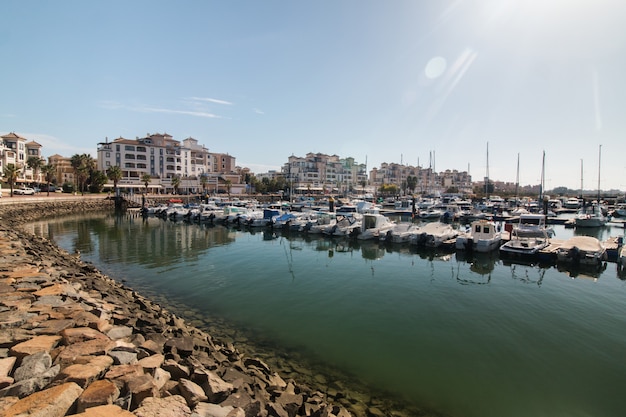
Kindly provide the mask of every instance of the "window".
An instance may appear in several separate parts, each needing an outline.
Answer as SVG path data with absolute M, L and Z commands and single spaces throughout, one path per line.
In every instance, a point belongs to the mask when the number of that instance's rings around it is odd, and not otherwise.
M 142 146 L 137 146 L 136 151 L 139 152 L 146 152 L 146 148 Z
M 125 154 L 125 159 L 133 159 L 133 160 L 135 159 L 135 155 L 133 154 Z
M 110 152 L 106 152 L 106 157 L 109 158 L 110 156 Z
M 128 151 L 135 151 L 135 147 L 131 145 L 125 145 L 125 150 Z

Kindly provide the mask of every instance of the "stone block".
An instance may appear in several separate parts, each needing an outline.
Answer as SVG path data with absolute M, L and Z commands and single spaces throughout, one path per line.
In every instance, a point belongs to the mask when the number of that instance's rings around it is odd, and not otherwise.
M 44 335 L 36 336 L 29 340 L 17 344 L 10 349 L 10 354 L 19 358 L 20 359 L 38 352 L 49 352 L 58 344 L 61 339 L 61 336 Z
M 0 377 L 6 377 L 10 376 L 17 358 L 15 357 L 6 357 L 8 358 L 4 358 L 0 359 Z
M 101 405 L 103 406 L 98 406 L 87 409 L 79 414 L 74 415 L 74 417 L 136 417 L 132 412 L 127 411 L 116 405 Z
M 108 380 L 97 380 L 88 386 L 79 397 L 77 403 L 77 412 L 82 412 L 89 408 L 104 405 L 112 404 L 116 401 L 120 394 L 120 391 L 114 383 Z
M 133 414 L 137 417 L 188 417 L 192 415 L 190 409 L 187 405 L 185 399 L 179 395 L 174 395 L 163 398 L 149 397 L 142 401 L 139 408 L 135 409 Z
M 55 386 L 45 390 L 37 392 L 27 397 L 21 399 L 4 411 L 3 417 L 16 417 L 20 416 L 39 417 L 62 417 L 66 415 L 83 390 L 76 383 L 70 382 L 64 384 Z

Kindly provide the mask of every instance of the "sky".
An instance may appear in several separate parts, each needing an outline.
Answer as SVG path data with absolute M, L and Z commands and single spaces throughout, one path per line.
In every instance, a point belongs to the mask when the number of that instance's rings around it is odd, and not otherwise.
M 470 172 L 475 181 L 486 177 L 528 185 L 539 184 L 544 171 L 545 187 L 598 188 L 626 190 L 626 4 L 624 0 L 331 0 L 303 1 L 272 0 L 194 1 L 55 1 L 5 0 L 0 3 L 0 50 L 4 59 L 0 70 L 0 134 L 15 132 L 42 145 L 43 156 L 96 152 L 98 143 L 120 137 L 131 139 L 153 133 L 168 133 L 179 141 L 192 136 L 212 152 L 233 154 L 237 164 L 258 173 L 280 169 L 291 155 L 304 157 L 309 152 L 350 157 L 372 169 L 385 162 Z

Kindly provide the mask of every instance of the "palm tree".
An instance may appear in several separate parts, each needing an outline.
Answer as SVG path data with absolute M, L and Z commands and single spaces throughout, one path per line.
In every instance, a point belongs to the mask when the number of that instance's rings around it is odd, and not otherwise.
M 17 180 L 20 171 L 19 169 L 15 164 L 9 163 L 4 167 L 3 174 L 10 187 L 10 193 L 11 197 L 13 197 L 13 193 L 14 185 Z
M 49 196 L 50 192 L 50 184 L 52 180 L 53 180 L 56 173 L 56 165 L 52 164 L 42 165 L 41 170 L 44 176 L 44 180 L 46 181 L 47 187 L 47 196 Z
M 232 186 L 232 181 L 228 179 L 226 180 L 225 181 L 225 186 L 227 190 L 228 196 L 229 200 L 230 198 L 230 194 Z
M 122 171 L 120 167 L 116 165 L 109 167 L 106 172 L 108 178 L 112 181 L 113 181 L 114 189 L 115 196 L 117 197 L 118 193 L 118 184 L 121 179 L 122 179 L 123 175 Z
M 208 176 L 205 174 L 201 174 L 200 179 L 200 183 L 202 188 L 202 192 L 203 196 L 206 195 L 206 189 L 208 182 Z
M 33 180 L 38 183 L 38 173 L 44 164 L 44 160 L 39 157 L 35 156 L 31 156 L 27 159 L 26 164 L 33 172 Z
M 141 176 L 141 182 L 144 184 L 145 188 L 145 194 L 147 194 L 148 189 L 148 185 L 151 181 L 151 175 L 146 173 Z
M 95 161 L 91 155 L 87 154 L 74 154 L 70 159 L 70 164 L 74 170 L 75 178 L 77 181 L 77 188 L 80 188 L 82 194 L 84 195 L 85 183 L 89 177 L 95 166 Z
M 82 158 L 80 154 L 74 154 L 70 159 L 70 163 L 74 171 L 75 186 L 75 190 L 78 189 L 79 170 L 82 164 Z
M 171 182 L 174 189 L 174 193 L 176 194 L 178 193 L 178 189 L 181 183 L 181 178 L 178 176 L 173 176 Z

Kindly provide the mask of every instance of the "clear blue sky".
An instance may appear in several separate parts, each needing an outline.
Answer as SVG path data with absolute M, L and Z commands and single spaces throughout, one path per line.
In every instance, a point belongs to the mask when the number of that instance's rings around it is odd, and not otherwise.
M 317 152 L 353 157 L 371 168 L 384 162 L 428 166 L 430 153 L 435 152 L 435 170 L 468 170 L 478 180 L 486 173 L 488 142 L 490 178 L 515 182 L 518 153 L 520 160 L 520 184 L 539 184 L 544 150 L 546 187 L 580 187 L 582 159 L 585 189 L 596 189 L 598 177 L 598 148 L 602 144 L 601 188 L 626 190 L 626 2 L 622 0 L 552 0 L 392 1 L 370 0 L 275 1 L 52 1 L 4 0 L 1 4 L 0 49 L 3 59 L 0 71 L 0 134 L 15 132 L 42 144 L 44 156 L 55 154 L 96 153 L 97 143 L 109 139 L 167 132 L 179 140 L 192 136 L 213 151 L 234 154 L 238 164 L 259 172 L 280 168 L 289 156 Z

